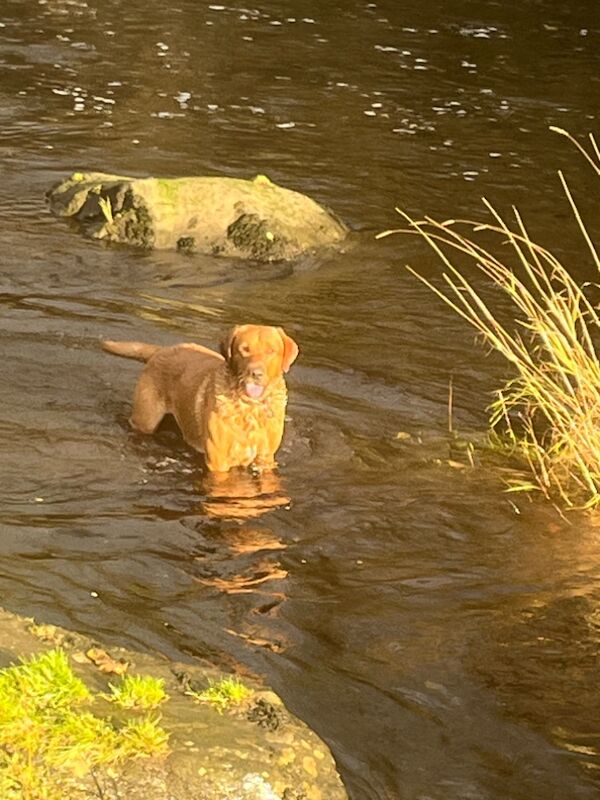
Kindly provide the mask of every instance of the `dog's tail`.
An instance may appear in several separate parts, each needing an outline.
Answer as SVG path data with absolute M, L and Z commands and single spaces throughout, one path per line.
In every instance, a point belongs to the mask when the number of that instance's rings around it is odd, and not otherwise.
M 161 348 L 160 346 L 141 342 L 129 341 L 114 341 L 106 340 L 102 342 L 102 348 L 106 351 L 119 356 L 146 362 Z

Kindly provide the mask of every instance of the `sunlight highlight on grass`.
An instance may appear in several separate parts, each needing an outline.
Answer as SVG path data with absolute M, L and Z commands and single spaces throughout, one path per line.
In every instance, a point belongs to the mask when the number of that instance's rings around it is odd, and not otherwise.
M 151 676 L 133 675 L 129 674 L 124 676 L 119 684 L 109 684 L 110 694 L 105 695 L 107 699 L 124 709 L 147 709 L 154 708 L 168 698 L 164 688 L 164 680 Z
M 253 693 L 252 689 L 246 686 L 236 677 L 228 676 L 217 681 L 209 680 L 209 686 L 204 690 L 200 692 L 187 692 L 196 699 L 208 703 L 221 713 L 225 710 L 239 705 L 243 703 L 251 697 Z
M 590 299 L 599 286 L 590 283 L 580 286 L 556 256 L 532 240 L 518 211 L 513 207 L 514 221 L 509 225 L 490 203 L 483 200 L 494 221 L 490 224 L 451 220 L 439 222 L 431 218 L 416 220 L 397 208 L 409 227 L 384 232 L 377 238 L 399 233 L 415 233 L 426 241 L 444 264 L 442 288 L 407 267 L 411 272 L 477 331 L 485 343 L 508 359 L 516 374 L 499 389 L 490 408 L 491 443 L 519 456 L 530 476 L 514 480 L 509 487 L 512 491 L 538 491 L 566 508 L 597 508 L 600 503 L 600 368 L 594 343 L 600 341 L 600 319 L 597 305 Z M 490 306 L 465 272 L 470 261 L 507 296 L 512 304 L 515 319 L 505 323 Z M 560 181 L 592 261 L 600 272 L 600 258 L 563 175 L 559 173 Z M 501 260 L 472 238 L 483 232 L 499 236 L 503 245 L 509 244 L 510 256 Z M 600 150 L 591 134 L 589 152 L 563 129 L 552 129 L 572 141 L 600 178 Z
M 83 707 L 92 703 L 96 698 L 73 672 L 67 655 L 63 650 L 55 649 L 33 657 L 16 665 L 0 670 L 0 797 L 4 800 L 59 800 L 71 796 L 77 784 L 97 767 L 124 763 L 128 759 L 166 754 L 168 734 L 158 725 L 158 718 L 146 716 L 118 723 L 111 719 L 97 716 Z

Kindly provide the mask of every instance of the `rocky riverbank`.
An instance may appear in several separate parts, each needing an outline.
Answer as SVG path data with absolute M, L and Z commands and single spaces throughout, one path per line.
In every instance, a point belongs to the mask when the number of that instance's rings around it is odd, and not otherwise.
M 77 771 L 66 778 L 70 800 L 268 800 L 343 800 L 347 797 L 328 747 L 300 721 L 287 711 L 281 700 L 269 688 L 243 680 L 245 690 L 236 697 L 211 698 L 209 687 L 218 687 L 225 676 L 212 666 L 172 662 L 161 656 L 106 646 L 79 634 L 0 610 L 0 676 L 7 673 L 11 665 L 54 649 L 64 652 L 74 673 L 89 689 L 94 700 L 90 712 L 118 729 L 119 723 L 108 700 L 101 700 L 123 674 L 151 676 L 162 680 L 167 697 L 155 713 L 161 727 L 169 737 L 167 747 L 162 754 L 128 759 Z M 20 798 L 18 786 L 11 784 L 10 758 L 0 759 L 0 785 L 13 786 L 9 797 Z

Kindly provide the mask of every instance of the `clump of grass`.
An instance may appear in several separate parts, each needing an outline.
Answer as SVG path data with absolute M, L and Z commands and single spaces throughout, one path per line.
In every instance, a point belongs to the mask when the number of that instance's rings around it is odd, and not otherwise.
M 122 757 L 136 757 L 139 753 L 158 754 L 166 752 L 168 745 L 168 734 L 159 724 L 161 718 L 151 715 L 147 715 L 137 720 L 130 720 L 121 728 L 120 733 L 121 740 L 120 744 Z
M 34 712 L 43 711 L 50 713 L 58 713 L 90 699 L 91 695 L 84 683 L 73 673 L 65 653 L 59 649 L 53 649 L 29 660 L 24 660 L 18 665 L 0 671 L 0 722 L 4 724 L 19 716 L 22 710 Z
M 92 703 L 95 697 L 80 679 L 74 674 L 65 651 L 54 649 L 0 671 L 0 796 L 5 800 L 60 800 L 69 795 L 68 787 L 72 782 L 84 777 L 97 767 L 122 763 L 128 759 L 161 754 L 166 751 L 167 733 L 159 727 L 157 720 L 149 716 L 117 726 L 112 720 L 96 716 L 83 707 Z
M 106 197 L 99 197 L 98 200 L 100 208 L 105 219 L 107 223 L 112 224 L 114 221 L 110 199 Z
M 433 248 L 445 266 L 442 289 L 409 268 L 411 272 L 479 332 L 485 343 L 503 355 L 512 366 L 515 374 L 497 393 L 490 409 L 491 441 L 520 456 L 529 476 L 514 480 L 509 488 L 514 491 L 540 491 L 548 498 L 568 508 L 596 508 L 600 503 L 600 368 L 594 342 L 600 333 L 600 316 L 590 297 L 598 287 L 595 283 L 580 286 L 556 256 L 532 240 L 517 210 L 513 209 L 515 220 L 511 228 L 488 202 L 484 201 L 494 220 L 493 224 L 449 220 L 441 223 L 429 218 L 418 221 L 397 209 L 410 226 L 405 229 L 380 233 L 380 237 L 395 233 L 417 233 Z M 508 297 L 512 305 L 516 326 L 502 321 L 452 259 L 451 252 L 470 261 Z M 470 237 L 481 230 L 499 235 L 517 260 L 515 270 Z M 562 173 L 558 174 L 580 232 L 596 266 L 600 271 L 600 258 Z M 552 129 L 570 139 L 600 178 L 600 151 L 592 135 L 589 152 L 562 129 Z
M 104 764 L 110 764 L 119 761 L 121 744 L 119 734 L 108 721 L 87 712 L 67 713 L 53 720 L 45 726 L 47 738 L 43 746 L 43 753 L 38 751 L 38 755 L 42 755 L 46 765 L 80 777 L 84 776 L 94 767 Z
M 109 684 L 110 694 L 106 695 L 107 699 L 124 709 L 151 709 L 157 706 L 168 698 L 164 688 L 164 680 L 152 676 L 126 675 L 118 685 Z
M 252 696 L 253 692 L 250 688 L 244 685 L 238 677 L 232 676 L 227 676 L 218 680 L 209 680 L 209 686 L 201 692 L 191 691 L 187 692 L 196 699 L 210 704 L 220 713 L 228 709 L 242 704 Z

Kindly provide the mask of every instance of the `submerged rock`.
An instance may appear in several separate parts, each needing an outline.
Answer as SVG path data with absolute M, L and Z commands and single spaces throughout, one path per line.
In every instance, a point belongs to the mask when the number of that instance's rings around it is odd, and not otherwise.
M 148 248 L 167 249 L 246 258 L 260 261 L 289 260 L 309 250 L 343 241 L 349 230 L 333 213 L 305 195 L 279 186 L 261 174 L 252 180 L 222 177 L 146 178 L 142 179 L 95 172 L 74 174 L 51 189 L 48 196 L 51 211 L 58 216 L 73 218 L 85 233 L 93 238 Z

